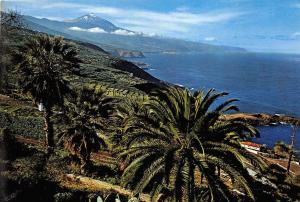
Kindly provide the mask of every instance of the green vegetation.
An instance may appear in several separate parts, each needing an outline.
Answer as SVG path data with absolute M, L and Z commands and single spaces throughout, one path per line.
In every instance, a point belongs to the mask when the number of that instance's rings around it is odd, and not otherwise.
M 216 93 L 213 89 L 206 92 L 202 90 L 192 93 L 184 88 L 168 86 L 160 83 L 155 79 L 132 64 L 110 56 L 97 47 L 92 45 L 39 34 L 25 29 L 17 29 L 10 39 L 10 52 L 6 53 L 7 58 L 12 58 L 12 52 L 20 51 L 13 55 L 18 60 L 8 60 L 7 84 L 1 91 L 9 96 L 0 95 L 0 153 L 7 155 L 1 156 L 0 167 L 0 180 L 7 181 L 4 194 L 0 199 L 11 201 L 29 200 L 34 201 L 93 201 L 99 196 L 113 202 L 117 196 L 125 200 L 131 197 L 141 195 L 140 200 L 151 197 L 151 201 L 221 201 L 296 200 L 299 189 L 294 183 L 298 183 L 298 176 L 293 179 L 274 165 L 269 166 L 263 159 L 248 152 L 240 146 L 240 140 L 259 135 L 254 127 L 241 120 L 225 120 L 220 118 L 223 114 L 239 109 L 234 105 L 235 99 L 228 100 L 213 108 L 215 101 L 228 93 Z M 43 137 L 43 114 L 37 110 L 36 103 L 44 103 L 44 114 L 48 151 L 54 146 L 54 153 L 45 154 L 44 147 L 37 137 Z M 69 173 L 83 174 L 93 179 L 85 178 L 84 184 L 79 177 L 71 181 Z M 106 181 L 96 185 L 95 179 Z M 249 169 L 257 174 L 250 174 Z
M 197 201 L 204 198 L 209 194 L 208 200 L 233 200 L 224 180 L 220 176 L 220 172 L 224 175 L 228 175 L 235 186 L 239 186 L 251 199 L 255 200 L 251 185 L 251 178 L 246 170 L 247 166 L 245 164 L 247 160 L 251 160 L 255 165 L 257 169 L 263 170 L 268 166 L 259 158 L 243 150 L 240 146 L 237 138 L 243 138 L 242 134 L 246 131 L 251 135 L 257 135 L 256 129 L 242 121 L 218 121 L 218 119 L 224 112 L 238 108 L 234 105 L 230 105 L 235 99 L 229 100 L 218 106 L 215 110 L 209 111 L 212 103 L 218 98 L 228 93 L 216 93 L 211 89 L 205 96 L 203 91 L 196 91 L 193 95 L 186 89 L 171 87 L 169 88 L 159 89 L 151 93 L 153 97 L 147 102 L 142 107 L 139 111 L 124 122 L 124 135 L 121 144 L 126 146 L 122 151 L 120 155 L 126 157 L 126 161 L 128 165 L 122 176 L 122 182 L 124 186 L 130 183 L 137 193 L 147 190 L 152 192 L 154 198 L 163 197 L 170 198 L 171 201 Z M 197 175 L 201 174 L 201 178 L 197 185 Z M 200 190 L 204 191 L 199 195 Z M 204 179 L 207 183 L 202 183 Z
M 66 123 L 67 127 L 61 134 L 61 139 L 65 139 L 65 147 L 70 153 L 79 157 L 81 161 L 82 170 L 83 174 L 90 164 L 90 156 L 92 151 L 97 151 L 101 148 L 105 148 L 106 146 L 105 140 L 102 138 L 100 134 L 98 135 L 96 131 L 97 130 L 103 131 L 107 124 L 105 119 L 103 118 L 106 114 L 112 101 L 112 98 L 103 98 L 103 94 L 97 94 L 90 90 L 83 88 L 73 102 L 69 102 L 67 106 L 68 106 L 67 113 L 68 123 Z
M 64 96 L 70 92 L 67 82 L 62 76 L 62 72 L 71 71 L 78 67 L 80 61 L 77 57 L 76 51 L 67 44 L 63 42 L 62 38 L 43 35 L 39 35 L 34 38 L 30 38 L 13 58 L 16 63 L 19 79 L 19 85 L 25 93 L 29 92 L 33 98 L 35 103 L 42 105 L 45 108 L 44 113 L 45 126 L 47 150 L 48 152 L 52 152 L 54 146 L 53 127 L 50 118 L 52 113 L 52 109 L 55 105 L 62 106 Z

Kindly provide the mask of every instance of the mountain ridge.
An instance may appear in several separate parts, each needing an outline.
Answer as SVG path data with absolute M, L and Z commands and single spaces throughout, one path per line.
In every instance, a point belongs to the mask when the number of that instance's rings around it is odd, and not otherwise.
M 242 48 L 226 46 L 220 46 L 197 42 L 188 41 L 180 39 L 156 37 L 151 37 L 144 34 L 136 32 L 123 28 L 117 26 L 107 20 L 104 19 L 93 14 L 87 14 L 71 20 L 61 21 L 52 20 L 45 18 L 41 19 L 27 15 L 23 15 L 24 20 L 30 24 L 30 28 L 40 32 L 42 27 L 50 29 L 43 32 L 47 32 L 51 30 L 61 33 L 62 36 L 66 35 L 70 38 L 78 39 L 99 45 L 109 52 L 115 52 L 116 49 L 122 49 L 146 52 L 219 52 L 246 52 L 246 50 Z

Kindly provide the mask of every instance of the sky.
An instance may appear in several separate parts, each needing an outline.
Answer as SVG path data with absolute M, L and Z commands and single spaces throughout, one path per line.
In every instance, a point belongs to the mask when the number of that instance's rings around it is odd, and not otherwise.
M 51 0 L 6 0 L 4 3 L 5 9 L 16 9 L 22 14 L 29 15 L 41 18 L 47 18 L 55 20 L 63 20 L 72 19 L 90 13 L 94 13 L 98 16 L 108 20 L 120 27 L 134 31 L 141 32 L 151 35 L 157 35 L 165 37 L 171 37 L 219 45 L 225 45 L 242 47 L 251 51 L 268 52 L 295 53 L 300 53 L 300 0 L 76 0 L 67 0 L 63 1 Z

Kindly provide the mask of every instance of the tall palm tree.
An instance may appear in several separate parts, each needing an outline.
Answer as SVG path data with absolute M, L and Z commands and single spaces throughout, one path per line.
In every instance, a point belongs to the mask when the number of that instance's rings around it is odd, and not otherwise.
M 250 199 L 255 199 L 251 186 L 252 179 L 246 169 L 245 163 L 252 163 L 258 169 L 263 170 L 267 166 L 262 160 L 247 152 L 239 144 L 239 139 L 248 136 L 259 136 L 258 131 L 250 125 L 242 121 L 219 121 L 220 116 L 224 113 L 231 110 L 239 110 L 236 106 L 231 104 L 237 99 L 225 101 L 214 109 L 210 110 L 214 101 L 228 93 L 217 93 L 212 89 L 205 95 L 203 91 L 196 91 L 193 95 L 186 89 L 172 87 L 155 90 L 151 93 L 153 97 L 144 104 L 144 109 L 135 116 L 129 118 L 124 126 L 125 135 L 122 141 L 124 147 L 120 149 L 120 156 L 125 157 L 128 165 L 122 176 L 122 185 L 134 188 L 135 192 L 150 191 L 154 200 L 164 198 L 173 201 L 194 201 L 199 200 L 203 197 L 207 197 L 211 200 L 229 201 L 233 195 L 229 190 L 225 180 L 220 174 L 228 175 L 233 185 L 247 194 Z
M 67 82 L 63 77 L 62 73 L 68 71 L 73 71 L 77 69 L 80 61 L 77 57 L 77 53 L 69 44 L 65 43 L 61 37 L 51 37 L 47 35 L 37 35 L 29 39 L 14 56 L 19 75 L 19 84 L 24 93 L 30 93 L 33 98 L 35 103 L 39 103 L 43 105 L 45 109 L 44 112 L 45 127 L 47 152 L 51 153 L 54 147 L 53 126 L 50 119 L 53 106 L 58 105 L 62 105 L 63 101 L 64 95 L 70 91 Z
M 102 148 L 107 148 L 107 142 L 103 134 L 105 130 L 108 126 L 108 122 L 107 118 L 110 110 L 114 102 L 114 98 L 104 97 L 104 93 L 96 93 L 92 90 L 86 88 L 82 88 L 74 99 L 69 99 L 67 103 L 67 111 L 68 121 L 67 126 L 63 132 L 59 135 L 61 140 L 64 140 L 66 149 L 72 154 L 77 156 L 81 160 L 81 164 L 82 172 L 86 171 L 90 164 L 90 156 L 92 151 L 97 151 Z M 99 132 L 98 134 L 96 130 Z

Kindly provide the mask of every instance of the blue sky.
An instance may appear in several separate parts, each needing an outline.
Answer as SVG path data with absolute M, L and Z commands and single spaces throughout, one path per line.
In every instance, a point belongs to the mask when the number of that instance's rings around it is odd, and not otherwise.
M 72 19 L 88 13 L 94 13 L 99 16 L 109 20 L 118 26 L 132 30 L 149 34 L 155 34 L 167 37 L 173 37 L 221 45 L 239 46 L 254 51 L 293 53 L 300 53 L 300 0 L 80 0 L 67 0 L 63 1 L 51 0 L 7 0 L 5 3 L 5 8 L 16 9 L 23 14 L 59 20 Z

